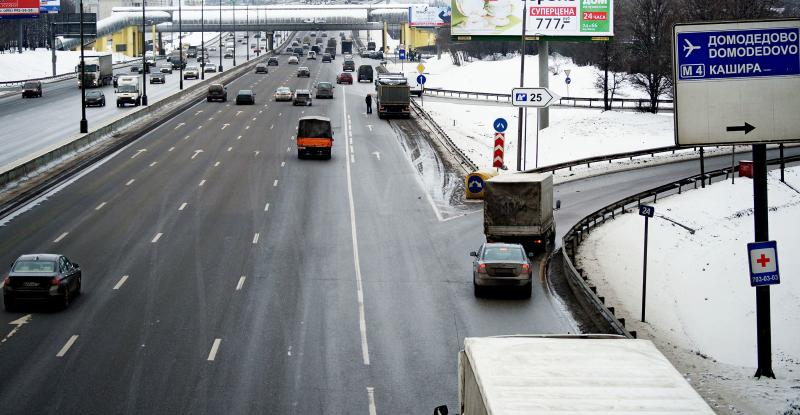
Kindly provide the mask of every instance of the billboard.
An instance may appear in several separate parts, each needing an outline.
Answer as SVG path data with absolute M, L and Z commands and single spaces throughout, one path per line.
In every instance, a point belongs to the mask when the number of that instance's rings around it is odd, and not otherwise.
M 0 19 L 36 18 L 39 14 L 40 0 L 0 0 Z
M 451 17 L 451 7 L 447 6 L 435 6 L 421 5 L 422 4 L 409 6 L 409 27 L 445 27 L 450 25 Z
M 60 12 L 60 0 L 40 0 L 40 13 L 56 13 Z
M 528 0 L 524 9 L 526 21 L 526 36 L 557 40 L 576 40 L 583 39 L 606 40 L 613 35 L 613 0 Z M 452 0 L 452 21 L 451 36 L 457 40 L 465 40 L 493 38 L 508 40 L 518 39 L 522 34 L 523 3 L 518 0 Z

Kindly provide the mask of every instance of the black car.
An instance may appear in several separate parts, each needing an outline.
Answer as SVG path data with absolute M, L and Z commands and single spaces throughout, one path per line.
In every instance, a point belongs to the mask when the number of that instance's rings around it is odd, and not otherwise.
M 42 83 L 39 81 L 28 81 L 24 83 L 22 91 L 22 98 L 31 97 L 42 97 Z
M 156 73 L 152 73 L 150 76 L 150 84 L 160 83 L 161 84 L 165 84 L 166 79 L 166 75 L 163 73 L 158 72 Z
M 255 69 L 255 73 L 262 73 L 266 74 L 268 73 L 268 69 L 266 64 L 260 63 L 256 65 Z
M 31 254 L 20 256 L 14 263 L 4 280 L 3 289 L 4 306 L 7 311 L 14 311 L 19 303 L 23 301 L 46 301 L 55 303 L 63 307 L 68 307 L 72 297 L 80 294 L 81 288 L 81 270 L 78 264 L 70 262 L 65 256 L 54 254 Z
M 369 65 L 361 65 L 358 69 L 358 82 L 366 81 L 369 82 L 373 82 L 373 68 Z
M 332 61 L 331 55 L 328 53 L 324 53 L 322 56 L 322 60 L 321 58 L 322 63 L 331 63 Z
M 97 106 L 104 107 L 106 102 L 105 101 L 105 96 L 103 92 L 99 90 L 92 90 L 86 92 L 85 98 L 85 102 L 86 106 Z
M 208 86 L 207 95 L 207 102 L 210 102 L 214 100 L 219 100 L 225 102 L 227 101 L 227 88 L 222 84 L 212 84 Z
M 144 70 L 144 73 L 150 73 L 149 66 L 150 65 L 144 66 L 141 64 L 135 64 L 130 67 L 130 72 L 133 73 L 142 73 Z
M 343 64 L 343 71 L 355 71 L 355 64 L 353 60 L 345 60 Z
M 236 105 L 242 105 L 247 104 L 251 105 L 255 104 L 255 93 L 251 90 L 239 90 L 236 97 Z
M 279 64 L 277 57 L 270 57 L 267 62 L 267 65 L 270 66 L 278 66 Z

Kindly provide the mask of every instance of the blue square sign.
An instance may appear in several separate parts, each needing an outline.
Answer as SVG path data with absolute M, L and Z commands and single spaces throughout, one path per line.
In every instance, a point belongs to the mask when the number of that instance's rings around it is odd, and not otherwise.
M 515 101 L 522 102 L 526 102 L 528 97 L 527 93 L 517 93 L 515 97 Z
M 769 241 L 765 242 L 758 242 L 748 243 L 748 256 L 751 286 L 775 285 L 780 283 L 776 241 Z

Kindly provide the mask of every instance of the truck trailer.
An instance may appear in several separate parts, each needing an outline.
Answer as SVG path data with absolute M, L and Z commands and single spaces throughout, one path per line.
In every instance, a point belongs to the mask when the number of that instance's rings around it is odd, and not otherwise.
M 353 43 L 353 39 L 343 39 L 341 43 L 341 46 L 342 54 L 352 54 Z
M 78 75 L 77 82 L 79 89 L 82 85 L 83 80 L 86 87 L 100 87 L 111 84 L 113 80 L 113 59 L 111 54 L 98 54 L 96 55 L 88 55 L 84 57 L 84 61 L 85 65 L 83 77 L 81 77 L 81 66 L 79 62 L 75 69 Z
M 677 414 L 710 415 L 715 413 L 650 340 L 626 338 L 614 335 L 564 335 L 560 336 L 509 336 L 474 338 L 464 338 L 464 349 L 458 354 L 459 415 L 564 414 Z M 441 406 L 434 409 L 434 414 L 448 414 L 447 406 Z
M 551 173 L 517 173 L 499 175 L 486 181 L 484 197 L 484 233 L 488 242 L 520 243 L 529 252 L 543 250 L 548 242 L 552 244 L 555 239 L 555 224 L 553 214 L 553 178 Z

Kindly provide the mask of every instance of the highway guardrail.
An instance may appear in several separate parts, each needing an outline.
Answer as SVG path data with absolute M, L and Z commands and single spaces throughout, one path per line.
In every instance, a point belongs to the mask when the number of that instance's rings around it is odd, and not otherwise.
M 738 171 L 738 165 L 707 172 L 703 175 L 698 174 L 650 189 L 622 199 L 599 209 L 586 216 L 573 225 L 562 238 L 562 245 L 563 271 L 573 292 L 580 301 L 590 304 L 613 329 L 616 333 L 628 337 L 635 337 L 636 333 L 625 329 L 625 319 L 616 316 L 614 307 L 606 305 L 604 298 L 590 282 L 590 278 L 582 270 L 575 267 L 574 260 L 580 244 L 589 232 L 609 219 L 614 219 L 617 215 L 635 211 L 643 201 L 655 203 L 661 197 L 677 194 L 681 194 L 684 187 L 692 186 L 696 189 L 699 181 L 707 180 L 710 185 L 715 178 L 727 179 Z M 800 162 L 800 155 L 785 157 L 783 163 Z M 781 159 L 772 159 L 767 162 L 772 165 L 782 163 Z
M 418 120 L 421 120 L 427 124 L 433 131 L 440 142 L 454 158 L 460 163 L 464 175 L 477 171 L 478 169 L 477 165 L 455 144 L 449 136 L 433 119 L 433 118 L 418 105 L 415 100 L 411 100 L 413 110 Z
M 424 94 L 429 96 L 462 99 L 482 101 L 499 102 L 511 102 L 511 94 L 490 93 L 469 91 L 452 90 L 436 88 L 425 88 Z M 558 103 L 552 104 L 558 106 L 562 106 L 586 108 L 603 108 L 603 98 L 583 97 L 560 97 Z M 630 109 L 639 109 L 643 110 L 650 107 L 650 99 L 622 98 L 609 99 L 613 108 Z M 661 110 L 671 110 L 673 107 L 673 100 L 658 100 L 658 108 Z

